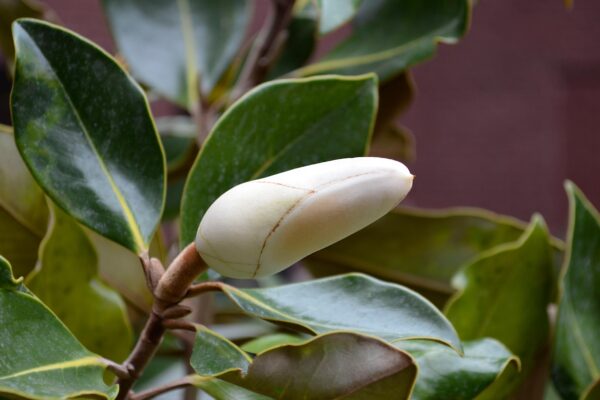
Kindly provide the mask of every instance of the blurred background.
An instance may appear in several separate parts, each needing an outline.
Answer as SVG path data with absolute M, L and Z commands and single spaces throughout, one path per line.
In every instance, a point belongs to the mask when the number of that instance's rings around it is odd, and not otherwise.
M 568 178 L 580 186 L 596 206 L 600 206 L 600 184 L 596 175 L 600 168 L 600 134 L 596 131 L 600 121 L 600 2 L 580 1 L 569 11 L 560 0 L 481 0 L 474 9 L 470 33 L 456 45 L 440 45 L 434 60 L 418 65 L 413 71 L 418 95 L 400 122 L 413 132 L 416 142 L 416 159 L 409 165 L 418 178 L 406 204 L 423 207 L 478 206 L 527 220 L 536 211 L 542 213 L 556 235 L 563 236 L 567 218 L 567 203 L 562 182 Z M 55 11 L 61 23 L 96 42 L 113 54 L 115 50 L 99 1 L 45 0 L 45 4 Z M 9 123 L 8 98 L 10 84 L 2 72 L 0 82 L 0 123 Z M 264 18 L 269 5 L 267 0 L 256 0 L 254 30 Z M 342 28 L 322 44 L 325 49 L 347 32 Z M 160 104 L 154 108 L 157 114 L 169 112 Z

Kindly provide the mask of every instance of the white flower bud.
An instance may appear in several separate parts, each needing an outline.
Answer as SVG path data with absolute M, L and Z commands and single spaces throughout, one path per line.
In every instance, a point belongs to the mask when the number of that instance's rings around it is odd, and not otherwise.
M 238 278 L 257 278 L 277 273 L 305 257 L 346 237 L 372 223 L 394 208 L 407 194 L 412 187 L 413 176 L 402 163 L 389 159 L 370 157 L 360 157 L 330 161 L 299 168 L 261 179 L 244 183 L 234 187 L 219 197 L 209 208 L 201 221 L 196 238 L 197 250 L 209 266 L 224 276 Z

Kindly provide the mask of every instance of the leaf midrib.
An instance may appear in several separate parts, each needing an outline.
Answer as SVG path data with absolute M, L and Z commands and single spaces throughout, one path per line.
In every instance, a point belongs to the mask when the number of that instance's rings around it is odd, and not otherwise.
M 93 356 L 89 356 L 78 359 L 43 365 L 38 367 L 31 368 L 16 372 L 8 375 L 0 376 L 0 381 L 12 379 L 27 375 L 42 373 L 50 371 L 91 366 L 96 366 L 103 367 L 104 365 L 99 359 L 98 357 Z

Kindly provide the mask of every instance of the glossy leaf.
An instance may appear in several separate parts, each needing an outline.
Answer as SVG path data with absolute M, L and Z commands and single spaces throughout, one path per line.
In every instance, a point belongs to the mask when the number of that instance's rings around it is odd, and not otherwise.
M 360 7 L 363 0 L 318 0 L 317 2 L 321 15 L 320 28 L 319 30 L 321 34 L 326 34 L 336 29 L 352 19 Z
M 45 12 L 39 4 L 29 0 L 4 0 L 0 2 L 0 50 L 4 56 L 5 59 L 12 60 L 14 56 L 14 46 L 11 31 L 11 26 L 12 22 L 19 18 L 29 17 L 34 18 L 43 18 Z
M 318 11 L 312 1 L 306 1 L 304 5 L 300 2 L 295 3 L 301 5 L 300 9 L 295 10 L 287 30 L 287 35 L 284 47 L 281 54 L 268 74 L 269 78 L 275 78 L 281 76 L 302 66 L 308 61 L 316 48 L 317 44 L 319 17 Z
M 364 155 L 369 142 L 377 100 L 375 76 L 370 75 L 356 77 L 321 77 L 305 79 L 279 80 L 261 85 L 244 96 L 225 113 L 216 124 L 198 156 L 187 180 L 182 202 L 181 240 L 183 245 L 193 241 L 200 221 L 206 210 L 215 199 L 230 188 L 246 181 L 307 165 L 329 160 Z
M 419 372 L 414 390 L 411 399 L 416 400 L 461 399 L 473 399 L 486 388 L 490 386 L 505 369 L 519 370 L 520 366 L 518 359 L 511 354 L 502 344 L 493 339 L 481 339 L 463 343 L 465 356 L 461 356 L 447 347 L 431 341 L 404 341 L 394 344 L 399 348 L 411 354 L 419 368 Z
M 578 188 L 569 181 L 566 186 L 570 204 L 570 220 L 567 255 L 561 283 L 562 293 L 560 301 L 556 327 L 552 373 L 555 387 L 564 399 L 578 399 L 591 384 L 600 379 L 600 342 L 599 338 L 600 324 L 600 216 L 595 208 Z
M 267 350 L 281 345 L 296 344 L 306 341 L 305 337 L 284 333 L 273 333 L 275 334 L 266 335 L 252 340 L 248 342 L 241 346 L 242 350 L 246 352 L 251 353 L 257 354 Z
M 34 268 L 37 258 L 37 250 L 42 237 L 45 233 L 48 216 L 47 207 L 43 193 L 31 176 L 20 156 L 14 141 L 11 128 L 0 125 L 0 253 L 13 260 L 13 265 L 15 272 L 18 276 L 24 276 Z
M 527 230 L 518 241 L 498 247 L 486 253 L 472 263 L 465 267 L 460 278 L 464 283 L 464 288 L 451 299 L 446 310 L 446 314 L 457 330 L 462 340 L 468 341 L 488 337 L 495 338 L 501 342 L 514 354 L 520 358 L 524 369 L 522 374 L 501 387 L 495 387 L 493 394 L 487 393 L 488 398 L 504 398 L 533 367 L 535 355 L 545 344 L 549 334 L 549 325 L 547 308 L 551 300 L 553 281 L 551 250 L 548 242 L 549 235 L 541 217 L 535 216 Z
M 103 0 L 107 18 L 117 45 L 133 74 L 166 98 L 184 107 L 192 109 L 197 106 L 199 89 L 208 94 L 223 74 L 235 56 L 244 38 L 251 17 L 250 0 L 179 0 L 175 1 L 159 0 L 149 2 L 145 0 Z
M 422 296 L 404 287 L 377 280 L 362 274 L 348 274 L 346 275 L 265 289 L 239 289 L 226 285 L 223 290 L 245 313 L 274 323 L 304 331 L 317 334 L 340 330 L 349 330 L 378 337 L 391 342 L 406 339 L 422 338 L 441 342 L 459 350 L 461 345 L 454 329 L 438 310 Z
M 33 20 L 21 20 L 14 25 L 14 33 L 17 57 L 15 79 L 12 95 L 12 113 L 17 145 L 24 160 L 38 182 L 55 203 L 88 227 L 136 252 L 145 251 L 159 221 L 164 201 L 164 158 L 146 100 L 142 91 L 109 55 L 93 44 L 73 33 L 53 25 Z
M 306 260 L 309 265 L 315 261 L 320 261 L 310 270 L 319 277 L 325 274 L 342 273 L 350 268 L 414 287 L 420 290 L 441 294 L 444 299 L 454 292 L 450 282 L 455 273 L 464 265 L 482 253 L 501 244 L 517 240 L 523 231 L 524 225 L 517 220 L 477 209 L 455 209 L 432 211 L 409 209 L 398 209 L 388 214 L 376 222 L 353 235 L 313 255 Z
M 416 375 L 417 369 L 411 357 L 405 353 L 377 339 L 348 332 L 335 332 L 322 335 L 301 344 L 293 345 L 286 345 L 265 351 L 252 360 L 243 356 L 239 356 L 237 368 L 235 362 L 224 362 L 221 371 L 214 368 L 214 358 L 210 359 L 209 355 L 222 355 L 223 360 L 229 360 L 229 355 L 244 354 L 237 346 L 212 333 L 208 339 L 204 329 L 200 329 L 197 337 L 191 362 L 192 366 L 200 375 L 217 376 L 222 379 L 255 392 L 275 398 L 283 398 L 292 400 L 310 398 L 315 400 L 336 398 L 359 399 L 388 399 L 391 394 L 398 399 L 408 399 Z M 197 351 L 202 352 L 203 357 L 195 357 Z
M 376 72 L 382 82 L 411 66 L 433 56 L 438 42 L 453 43 L 459 40 L 464 34 L 468 27 L 470 11 L 470 0 L 382 0 L 380 1 L 364 1 L 354 22 L 351 36 L 342 42 L 322 59 L 297 71 L 296 74 L 302 76 L 327 73 L 333 73 L 353 75 L 368 72 Z
M 225 381 L 209 377 L 203 377 L 198 376 L 191 378 L 195 386 L 208 394 L 216 400 L 274 400 L 271 398 L 248 390 L 241 387 Z
M 28 277 L 27 285 L 63 322 L 88 349 L 110 359 L 121 361 L 127 357 L 132 341 L 132 334 L 127 317 L 125 304 L 119 295 L 99 280 L 98 273 L 98 257 L 92 244 L 81 227 L 71 218 L 54 206 L 51 210 L 51 217 L 48 232 L 44 239 L 40 248 L 40 259 L 37 269 Z
M 101 358 L 85 349 L 56 317 L 55 315 L 13 278 L 9 263 L 0 256 L 0 346 L 2 353 L 0 360 L 0 397 L 39 399 L 82 397 L 93 397 L 113 400 L 117 393 L 117 386 L 107 386 L 103 380 L 105 365 Z

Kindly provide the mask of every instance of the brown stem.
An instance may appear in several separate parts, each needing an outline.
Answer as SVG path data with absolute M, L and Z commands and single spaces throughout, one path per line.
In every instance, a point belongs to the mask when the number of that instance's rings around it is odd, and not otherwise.
M 173 261 L 168 269 L 160 278 L 154 291 L 154 302 L 151 314 L 139 338 L 133 351 L 123 365 L 129 371 L 129 376 L 123 376 L 118 378 L 119 392 L 117 400 L 127 399 L 130 394 L 130 390 L 156 352 L 166 331 L 164 314 L 170 315 L 169 309 L 177 307 L 179 302 L 184 298 L 190 286 L 196 277 L 205 270 L 206 266 L 195 249 L 195 244 L 190 244 Z M 150 259 L 146 256 L 141 257 L 146 272 L 151 273 Z
M 195 248 L 195 244 L 192 243 L 185 247 L 182 251 L 173 261 L 160 280 L 155 290 L 155 297 L 161 312 L 168 307 L 178 304 L 185 296 L 190 286 L 194 282 L 195 278 L 207 269 L 206 265 Z
M 132 396 L 131 397 L 132 400 L 143 400 L 150 399 L 166 392 L 181 388 L 187 387 L 193 385 L 189 377 L 184 377 L 184 378 L 177 380 L 165 385 L 148 390 Z
M 263 38 L 261 43 L 251 51 L 246 62 L 240 78 L 240 87 L 235 98 L 263 81 L 267 74 L 279 51 L 279 47 L 283 44 L 287 28 L 291 20 L 294 4 L 294 0 L 272 0 L 273 10 L 267 30 L 260 36 Z

